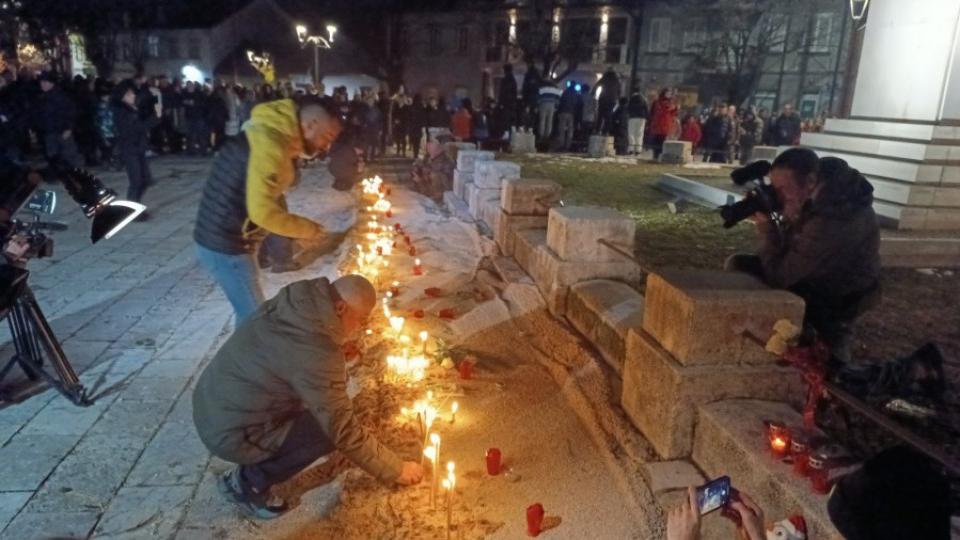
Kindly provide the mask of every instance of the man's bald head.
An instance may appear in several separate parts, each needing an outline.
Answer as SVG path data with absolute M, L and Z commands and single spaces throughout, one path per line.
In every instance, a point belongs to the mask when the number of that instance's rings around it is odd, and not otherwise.
M 361 276 L 353 274 L 341 277 L 332 284 L 341 298 L 351 310 L 363 316 L 367 316 L 373 309 L 376 305 L 377 299 L 377 294 L 375 288 L 368 280 Z

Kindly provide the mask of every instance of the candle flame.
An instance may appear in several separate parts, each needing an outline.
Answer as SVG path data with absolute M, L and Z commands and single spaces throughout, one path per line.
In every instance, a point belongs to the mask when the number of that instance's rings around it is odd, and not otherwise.
M 426 342 L 428 339 L 429 335 L 427 331 L 421 331 L 419 334 L 419 338 L 422 342 Z
M 458 412 L 459 406 L 458 402 L 454 401 L 451 406 L 451 411 L 455 414 Z
M 430 442 L 434 445 L 439 445 L 440 441 L 440 436 L 436 433 L 431 433 L 429 437 L 430 438 Z
M 427 446 L 423 451 L 424 456 L 432 461 L 436 461 L 436 447 L 432 446 Z

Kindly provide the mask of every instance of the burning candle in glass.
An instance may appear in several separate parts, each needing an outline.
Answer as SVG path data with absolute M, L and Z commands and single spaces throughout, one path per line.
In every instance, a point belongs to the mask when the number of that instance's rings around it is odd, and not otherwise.
M 416 258 L 413 270 L 414 275 L 418 276 L 423 274 L 423 270 L 420 258 Z
M 399 296 L 399 289 L 400 283 L 397 281 L 393 281 L 391 287 L 390 291 L 394 297 Z
M 427 331 L 421 331 L 419 334 L 419 338 L 421 342 L 422 348 L 422 354 L 426 357 L 427 351 L 427 343 L 429 335 Z
M 797 435 L 792 438 L 791 445 L 791 453 L 793 457 L 793 472 L 799 476 L 806 476 L 809 474 L 808 467 L 810 457 L 808 443 L 804 437 Z
M 771 451 L 774 457 L 778 459 L 782 458 L 788 454 L 790 447 L 790 431 L 785 425 L 771 421 L 768 428 L 768 435 Z

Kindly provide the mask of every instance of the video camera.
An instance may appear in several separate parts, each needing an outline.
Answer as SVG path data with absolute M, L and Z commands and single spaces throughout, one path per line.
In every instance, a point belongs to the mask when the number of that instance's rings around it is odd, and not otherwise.
M 53 255 L 53 241 L 45 232 L 64 230 L 68 227 L 62 223 L 40 221 L 40 215 L 53 213 L 57 200 L 56 193 L 38 187 L 44 177 L 61 182 L 70 196 L 80 207 L 86 217 L 92 220 L 91 243 L 111 237 L 141 214 L 147 208 L 138 203 L 118 199 L 116 193 L 88 171 L 57 164 L 42 172 L 32 170 L 8 159 L 0 158 L 0 277 L 0 318 L 7 318 L 16 352 L 12 358 L 0 367 L 0 382 L 4 379 L 15 365 L 19 365 L 30 380 L 44 380 L 76 404 L 84 406 L 91 404 L 85 391 L 27 283 L 29 273 L 26 269 L 28 259 L 46 257 Z M 22 399 L 22 394 L 8 395 L 5 391 L 0 400 Z
M 735 184 L 742 186 L 752 183 L 754 187 L 746 193 L 743 199 L 735 203 L 726 205 L 720 207 L 720 215 L 724 221 L 723 228 L 730 228 L 742 221 L 757 213 L 767 213 L 776 224 L 781 221 L 780 213 L 782 206 L 773 187 L 764 180 L 771 168 L 771 162 L 764 160 L 760 160 L 730 172 L 730 176 Z

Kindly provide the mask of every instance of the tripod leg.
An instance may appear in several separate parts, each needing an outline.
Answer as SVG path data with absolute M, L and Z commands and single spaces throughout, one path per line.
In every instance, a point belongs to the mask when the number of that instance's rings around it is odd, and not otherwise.
M 33 351 L 31 368 L 36 368 L 56 389 L 62 393 L 76 405 L 87 406 L 91 404 L 84 388 L 56 338 L 32 293 L 28 288 L 18 302 L 17 309 L 25 319 L 28 334 L 33 336 Z M 42 356 L 41 347 L 49 356 L 49 361 L 55 372 L 55 376 L 48 373 L 42 366 Z

